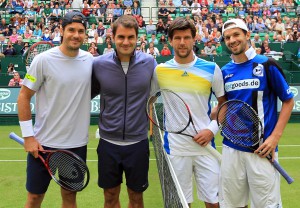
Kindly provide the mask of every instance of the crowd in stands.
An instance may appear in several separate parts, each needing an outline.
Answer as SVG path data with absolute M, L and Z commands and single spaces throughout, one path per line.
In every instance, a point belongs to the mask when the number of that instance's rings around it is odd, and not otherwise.
M 85 43 L 90 46 L 86 49 L 95 56 L 115 51 L 112 38 L 112 22 L 121 15 L 131 15 L 135 17 L 139 25 L 139 37 L 137 50 L 151 54 L 155 57 L 172 55 L 172 49 L 168 43 L 167 31 L 172 20 L 178 16 L 183 16 L 188 20 L 193 22 L 197 29 L 196 41 L 194 48 L 195 53 L 200 56 L 223 55 L 221 30 L 224 21 L 229 18 L 243 18 L 252 34 L 251 42 L 259 54 L 273 54 L 280 55 L 281 51 L 274 51 L 266 43 L 279 42 L 300 41 L 300 0 L 286 0 L 247 0 L 243 1 L 237 0 L 157 0 L 157 19 L 149 19 L 146 23 L 141 12 L 141 0 L 135 0 L 48 0 L 0 0 L 1 17 L 0 30 L 0 57 L 10 55 L 16 55 L 14 44 L 20 45 L 24 48 L 20 51 L 23 53 L 28 49 L 30 43 L 41 40 L 46 41 L 51 41 L 57 45 L 61 43 L 61 23 L 63 15 L 72 10 L 80 10 L 87 18 L 89 23 L 87 31 Z M 99 51 L 98 44 L 104 44 L 106 49 Z

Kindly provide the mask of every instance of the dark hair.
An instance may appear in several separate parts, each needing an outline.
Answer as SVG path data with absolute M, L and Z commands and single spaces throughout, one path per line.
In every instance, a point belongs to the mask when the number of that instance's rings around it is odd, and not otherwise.
M 182 17 L 178 17 L 174 20 L 173 20 L 169 27 L 168 32 L 168 37 L 171 39 L 173 39 L 173 35 L 175 30 L 184 30 L 191 29 L 192 37 L 195 38 L 196 34 L 196 30 L 195 26 L 191 21 L 186 19 L 187 18 Z
M 132 16 L 128 15 L 124 15 L 118 18 L 118 19 L 114 21 L 112 31 L 112 32 L 115 37 L 117 29 L 119 25 L 121 25 L 126 28 L 134 28 L 135 32 L 136 32 L 136 36 L 138 36 L 138 31 L 139 27 L 137 22 L 135 18 Z

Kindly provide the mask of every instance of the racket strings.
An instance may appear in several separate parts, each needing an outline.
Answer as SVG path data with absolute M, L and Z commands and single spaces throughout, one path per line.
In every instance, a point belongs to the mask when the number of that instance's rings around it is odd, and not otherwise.
M 53 47 L 52 46 L 51 44 L 38 44 L 34 47 L 29 49 L 27 56 L 26 63 L 28 65 L 30 65 L 32 62 L 35 56 Z
M 166 91 L 168 92 L 164 92 L 160 93 L 155 102 L 155 109 L 158 117 L 158 121 L 157 125 L 164 130 L 170 132 L 180 132 L 184 130 L 187 126 L 189 122 L 189 113 L 185 104 L 178 96 L 171 92 Z
M 222 134 L 232 141 L 233 143 L 244 146 L 253 146 L 257 144 L 260 140 L 261 131 L 260 126 L 259 119 L 256 113 L 250 108 L 242 102 L 231 102 L 222 107 L 219 112 L 218 119 L 221 128 Z
M 49 168 L 56 181 L 64 187 L 69 190 L 79 191 L 81 190 L 87 185 L 88 181 L 88 170 L 86 166 L 83 162 L 79 160 L 75 157 L 70 154 L 61 151 L 57 151 L 49 155 L 48 160 L 48 162 Z

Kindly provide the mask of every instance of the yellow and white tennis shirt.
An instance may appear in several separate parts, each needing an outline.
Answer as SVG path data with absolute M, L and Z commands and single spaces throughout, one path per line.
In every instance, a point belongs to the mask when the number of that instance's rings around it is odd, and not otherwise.
M 197 131 L 199 131 L 207 128 L 211 120 L 209 116 L 211 109 L 210 100 L 213 92 L 217 98 L 224 95 L 224 85 L 221 71 L 217 64 L 195 57 L 191 63 L 185 64 L 179 64 L 173 59 L 157 66 L 154 73 L 151 85 L 151 91 L 154 92 L 159 89 L 170 89 L 176 93 L 186 102 L 190 109 Z M 165 133 L 164 138 L 164 147 L 168 154 L 186 156 L 201 155 L 208 154 L 208 152 L 198 144 L 194 142 L 192 138 L 187 136 L 169 133 Z M 188 134 L 195 135 L 195 133 L 192 127 L 189 127 L 183 132 Z M 211 145 L 214 145 L 213 140 Z

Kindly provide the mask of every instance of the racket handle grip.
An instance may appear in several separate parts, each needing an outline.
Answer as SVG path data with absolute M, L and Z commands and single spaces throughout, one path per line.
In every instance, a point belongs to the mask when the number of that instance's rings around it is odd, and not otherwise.
M 222 157 L 220 153 L 214 148 L 209 144 L 204 147 L 208 150 L 206 151 L 208 151 L 217 159 L 219 163 L 221 163 Z
M 293 183 L 294 179 L 291 177 L 289 175 L 280 165 L 275 159 L 273 163 L 271 160 L 271 162 L 278 172 L 284 177 L 288 184 L 289 184 Z
M 20 137 L 16 134 L 13 132 L 12 131 L 9 135 L 9 139 L 10 138 L 22 145 L 24 145 L 24 139 Z

